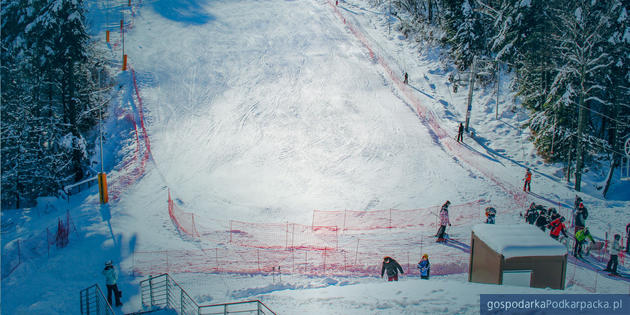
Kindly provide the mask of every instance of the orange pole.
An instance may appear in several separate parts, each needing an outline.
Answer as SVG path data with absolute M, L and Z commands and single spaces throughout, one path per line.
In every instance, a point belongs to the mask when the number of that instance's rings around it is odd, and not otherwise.
M 127 54 L 123 55 L 123 65 L 122 70 L 125 71 L 127 70 L 127 55 L 125 55 Z
M 106 42 L 109 43 L 110 41 L 110 32 L 108 29 L 106 32 Z

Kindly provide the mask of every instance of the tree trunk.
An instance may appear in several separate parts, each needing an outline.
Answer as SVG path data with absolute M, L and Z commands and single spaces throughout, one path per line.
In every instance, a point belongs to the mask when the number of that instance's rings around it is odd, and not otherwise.
M 577 137 L 576 160 L 575 183 L 575 191 L 581 191 L 581 179 L 583 164 L 584 157 L 582 141 L 582 135 L 584 131 L 585 125 L 585 120 L 586 116 L 584 102 L 584 66 L 582 66 L 581 81 L 580 87 L 581 87 L 579 99 L 579 105 L 578 124 Z
M 615 168 L 619 165 L 618 156 L 616 153 L 613 153 L 613 157 L 612 158 L 610 167 L 606 180 L 602 194 L 605 199 L 606 195 L 610 186 L 614 171 Z

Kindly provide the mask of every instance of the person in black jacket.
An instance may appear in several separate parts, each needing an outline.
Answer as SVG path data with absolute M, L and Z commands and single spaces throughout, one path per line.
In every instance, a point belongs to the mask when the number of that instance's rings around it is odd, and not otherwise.
M 626 239 L 626 253 L 630 253 L 630 223 L 628 223 L 628 225 L 626 227 L 626 234 L 627 232 Z
M 387 271 L 388 281 L 398 281 L 398 272 L 399 270 L 401 274 L 404 274 L 403 270 L 399 263 L 395 260 L 392 258 L 388 256 L 387 255 L 384 259 L 382 266 L 381 274 L 381 278 L 383 278 L 385 271 Z
M 546 230 L 546 226 L 550 223 L 549 216 L 546 210 L 543 209 L 542 211 L 541 209 L 538 217 L 536 220 L 535 225 L 540 228 L 543 232 Z
M 575 217 L 575 226 L 574 233 L 577 233 L 577 231 L 584 229 L 585 225 L 585 221 L 588 215 L 587 209 L 586 208 L 583 203 L 580 202 L 580 203 L 577 209 Z

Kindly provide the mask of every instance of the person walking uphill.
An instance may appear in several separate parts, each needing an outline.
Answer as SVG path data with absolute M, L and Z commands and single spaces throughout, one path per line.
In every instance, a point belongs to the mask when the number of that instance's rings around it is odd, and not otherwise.
M 585 220 L 587 219 L 588 215 L 588 211 L 582 202 L 580 202 L 575 215 L 575 221 L 574 219 L 575 224 L 575 228 L 574 233 L 576 233 L 580 230 L 584 229 L 585 225 Z
M 444 236 L 445 236 L 446 225 L 451 226 L 450 219 L 449 221 L 448 206 L 450 205 L 450 201 L 447 200 L 443 205 L 440 212 L 439 217 L 440 215 L 440 227 L 437 233 L 437 242 L 445 242 Z
M 422 279 L 427 279 L 428 281 L 430 274 L 430 263 L 428 259 L 428 254 L 424 254 L 421 260 L 418 264 L 418 268 L 420 272 L 421 278 Z
M 527 168 L 526 173 L 524 178 L 524 182 L 523 191 L 530 191 L 530 186 L 532 175 L 532 174 L 529 168 Z
M 116 271 L 111 260 L 106 262 L 105 267 L 102 273 L 105 276 L 107 289 L 108 295 L 107 293 L 107 298 L 109 305 L 112 305 L 112 293 L 116 294 L 115 295 L 116 306 L 122 306 L 121 301 L 120 303 L 121 291 L 118 290 L 117 283 L 118 276 Z
M 398 281 L 398 272 L 400 271 L 401 274 L 404 274 L 403 270 L 399 263 L 395 260 L 389 256 L 385 256 L 383 261 L 381 273 L 381 277 L 382 279 L 385 272 L 386 271 L 387 271 L 388 281 Z
M 463 136 L 464 128 L 463 123 L 460 123 L 459 128 L 458 126 L 458 130 L 457 141 L 458 143 L 463 142 Z

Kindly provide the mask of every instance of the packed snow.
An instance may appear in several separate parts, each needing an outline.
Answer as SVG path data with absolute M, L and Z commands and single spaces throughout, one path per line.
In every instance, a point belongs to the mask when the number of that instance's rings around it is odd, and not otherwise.
M 109 51 L 116 82 L 106 122 L 103 159 L 109 182 L 110 203 L 100 206 L 96 185 L 71 196 L 69 201 L 42 197 L 35 208 L 2 211 L 2 314 L 79 314 L 79 291 L 96 283 L 104 290 L 103 262 L 112 259 L 119 272 L 124 305 L 117 312 L 142 311 L 138 282 L 165 270 L 201 305 L 259 299 L 279 314 L 479 314 L 479 294 L 630 293 L 629 281 L 603 276 L 578 261 L 568 264 L 566 290 L 555 290 L 468 283 L 468 248 L 473 226 L 484 221 L 483 208 L 490 205 L 497 209 L 497 227 L 517 224 L 529 229 L 520 215 L 532 201 L 555 207 L 569 219 L 575 195 L 580 195 L 589 209 L 588 226 L 599 240 L 616 233 L 624 235 L 630 209 L 630 183 L 615 180 L 605 200 L 599 190 L 607 170 L 586 172 L 582 192 L 577 194 L 563 178 L 562 166 L 543 163 L 528 140 L 527 113 L 518 106 L 509 90 L 508 74 L 502 73 L 497 120 L 495 86 L 476 88 L 471 115 L 471 131 L 460 145 L 455 140 L 458 124 L 465 119 L 467 87 L 454 92 L 448 77 L 454 70 L 442 56 L 445 52 L 396 32 L 396 19 L 387 14 L 387 6 L 359 0 L 335 1 L 170 0 L 134 1 L 131 8 L 123 1 L 90 1 L 89 22 L 94 39 Z M 271 249 L 253 245 L 257 237 L 279 225 L 280 236 L 263 241 L 289 244 L 289 226 L 313 226 L 314 210 L 348 214 L 352 211 L 390 215 L 387 228 L 347 230 L 345 222 L 337 222 L 334 234 L 340 256 L 352 270 L 336 270 L 325 261 L 334 257 L 320 250 L 299 249 L 299 259 L 287 256 L 253 272 L 234 272 Z M 34 239 L 70 216 L 72 222 L 69 245 L 64 248 L 38 248 L 17 264 L 12 260 L 19 240 Z M 435 243 L 437 209 L 448 199 L 452 203 L 449 245 Z M 383 255 L 396 258 L 406 272 L 397 283 L 386 282 L 379 275 Z M 234 245 L 232 220 L 252 225 L 250 246 Z M 433 268 L 430 280 L 421 280 L 415 266 L 424 252 L 429 255 Z M 121 72 L 122 48 L 119 19 L 125 17 L 125 49 L 131 69 Z M 567 250 L 537 231 L 535 251 L 545 247 Z M 525 166 L 533 169 L 532 194 L 521 192 Z M 524 249 L 511 250 L 512 237 L 495 244 L 509 255 L 521 255 Z M 392 215 L 400 215 L 400 222 L 421 220 L 415 227 L 392 224 Z M 169 193 L 180 217 L 176 223 L 169 213 Z M 190 235 L 180 229 L 185 223 L 198 229 Z M 321 239 L 332 235 L 320 230 L 311 237 Z M 112 42 L 105 43 L 105 30 L 111 30 Z M 486 226 L 474 228 L 476 232 L 491 234 Z M 409 73 L 409 84 L 402 84 L 403 72 Z M 283 272 L 264 268 L 281 265 Z
M 472 232 L 477 236 L 493 250 L 506 258 L 534 256 L 562 256 L 567 254 L 567 248 L 560 243 L 552 239 L 545 233 L 535 226 L 526 224 L 510 224 L 502 225 L 485 224 L 481 225 L 476 225 L 472 228 Z

